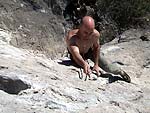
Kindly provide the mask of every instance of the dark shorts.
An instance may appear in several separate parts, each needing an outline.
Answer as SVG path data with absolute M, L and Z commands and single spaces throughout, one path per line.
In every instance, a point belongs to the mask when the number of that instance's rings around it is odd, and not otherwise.
M 91 59 L 93 62 L 93 53 L 92 48 L 90 48 L 87 53 L 83 54 L 80 54 L 84 60 Z M 75 62 L 72 55 L 69 50 L 68 48 L 67 48 L 70 58 L 73 62 Z

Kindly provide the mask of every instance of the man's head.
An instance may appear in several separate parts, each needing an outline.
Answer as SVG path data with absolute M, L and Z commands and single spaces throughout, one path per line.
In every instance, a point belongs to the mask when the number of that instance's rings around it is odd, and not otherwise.
M 95 23 L 93 18 L 89 16 L 84 16 L 86 17 L 83 17 L 80 28 L 79 29 L 80 34 L 83 39 L 89 38 L 88 37 L 93 31 L 95 27 Z

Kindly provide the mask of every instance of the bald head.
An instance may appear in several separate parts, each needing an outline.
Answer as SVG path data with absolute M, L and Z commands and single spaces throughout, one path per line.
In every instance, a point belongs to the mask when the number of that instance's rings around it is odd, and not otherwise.
M 86 26 L 88 28 L 94 29 L 95 25 L 94 19 L 93 18 L 89 16 L 84 16 L 86 17 L 83 17 L 82 21 L 82 25 Z
M 94 19 L 93 18 L 89 16 L 84 16 L 86 17 L 83 17 L 81 25 L 79 28 L 78 35 L 80 37 L 82 37 L 82 39 L 88 39 L 90 34 L 93 33 L 95 26 Z

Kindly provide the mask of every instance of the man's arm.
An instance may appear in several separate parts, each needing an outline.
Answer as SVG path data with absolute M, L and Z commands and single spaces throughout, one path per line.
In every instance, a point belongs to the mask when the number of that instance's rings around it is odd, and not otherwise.
M 74 45 L 70 45 L 69 48 L 70 53 L 71 53 L 73 58 L 78 65 L 82 67 L 84 66 L 85 62 L 81 55 L 80 54 L 78 47 Z
M 95 46 L 97 47 L 93 47 L 93 52 L 94 60 L 94 64 L 98 66 L 99 65 L 98 61 L 100 56 L 99 57 L 100 51 L 100 45 Z
M 94 38 L 93 51 L 93 56 L 94 60 L 93 58 L 94 62 L 94 64 L 93 71 L 94 69 L 97 73 L 98 76 L 100 73 L 99 61 L 100 55 L 100 50 L 99 39 L 100 35 L 98 31 L 97 31 Z
M 89 65 L 83 58 L 80 54 L 79 49 L 77 46 L 71 45 L 69 48 L 69 50 L 71 53 L 73 57 L 73 58 L 78 65 L 82 67 L 83 67 L 85 75 L 86 74 L 90 74 L 91 72 L 90 66 Z
M 98 65 L 98 61 L 100 56 L 99 57 L 100 53 L 100 49 L 99 40 L 100 34 L 97 32 L 95 37 L 93 38 L 95 38 L 93 46 L 93 50 L 94 62 L 95 65 Z
M 67 41 L 68 48 L 72 56 L 75 61 L 79 66 L 83 67 L 84 71 L 84 73 L 89 74 L 91 71 L 90 67 L 86 61 L 84 61 L 84 60 L 80 54 L 78 46 L 76 44 L 76 37 L 72 36 L 72 38 L 69 38 L 71 39 Z

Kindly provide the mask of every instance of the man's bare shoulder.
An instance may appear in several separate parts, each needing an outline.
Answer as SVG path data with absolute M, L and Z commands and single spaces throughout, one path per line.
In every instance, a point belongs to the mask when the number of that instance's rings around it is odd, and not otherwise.
M 78 31 L 78 29 L 72 29 L 74 30 L 70 30 L 68 33 L 68 36 L 69 38 L 76 34 Z
M 100 36 L 100 34 L 95 28 L 93 33 L 94 37 L 95 37 L 99 38 Z
M 68 33 L 68 34 L 66 38 L 67 45 L 69 45 L 72 44 L 70 45 L 75 44 L 76 40 L 76 36 L 75 36 L 78 31 L 78 29 L 73 29 L 75 30 L 70 30 Z
M 94 45 L 96 45 L 96 47 L 98 43 L 99 44 L 100 33 L 95 29 L 94 28 L 93 35 L 93 39 L 92 37 Z

